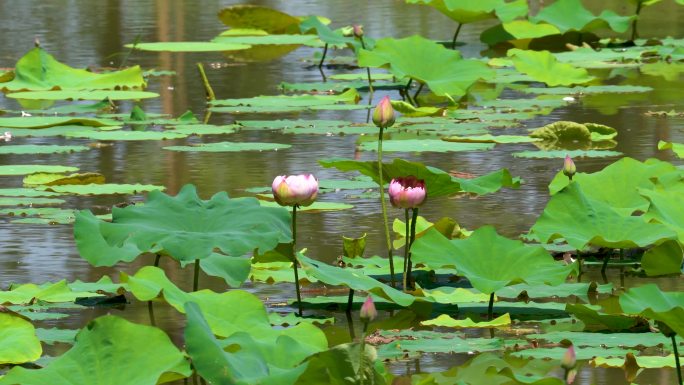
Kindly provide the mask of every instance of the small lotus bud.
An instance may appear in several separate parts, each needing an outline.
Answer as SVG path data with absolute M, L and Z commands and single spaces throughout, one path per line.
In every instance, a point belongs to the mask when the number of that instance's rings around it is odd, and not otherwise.
M 391 103 L 389 96 L 384 96 L 381 100 L 376 107 L 374 111 L 372 119 L 374 124 L 378 127 L 382 128 L 386 128 L 390 127 L 394 124 L 395 120 L 394 110 Z
M 576 355 L 573 344 L 572 346 L 571 344 L 570 346 L 565 353 L 562 359 L 561 360 L 561 367 L 567 371 L 574 368 L 576 365 Z
M 573 176 L 576 172 L 576 167 L 572 159 L 569 155 L 566 155 L 564 162 L 563 169 L 563 174 L 567 176 L 571 181 Z
M 566 384 L 570 385 L 573 384 L 577 374 L 577 370 L 576 369 L 566 370 L 565 378 Z
M 424 180 L 420 180 L 413 176 L 406 177 L 393 178 L 390 183 L 388 193 L 390 198 L 390 202 L 393 207 L 408 209 L 409 208 L 415 208 L 423 204 L 427 195 Z
M 362 322 L 367 323 L 373 321 L 377 316 L 377 311 L 371 296 L 368 296 L 362 306 L 360 310 L 360 318 Z
M 303 175 L 277 176 L 272 183 L 272 192 L 277 203 L 282 206 L 310 206 L 315 200 L 318 193 L 318 180 L 311 174 L 301 174 Z
M 360 38 L 363 37 L 364 33 L 363 28 L 361 25 L 353 25 L 353 33 L 356 38 Z

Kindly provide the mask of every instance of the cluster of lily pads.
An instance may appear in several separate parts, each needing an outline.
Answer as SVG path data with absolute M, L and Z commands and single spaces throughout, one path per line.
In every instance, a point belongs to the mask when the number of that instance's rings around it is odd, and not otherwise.
M 662 87 L 684 72 L 683 39 L 638 40 L 637 22 L 641 9 L 658 1 L 635 1 L 635 15 L 622 16 L 606 10 L 596 17 L 577 0 L 558 0 L 530 17 L 526 1 L 484 0 L 476 2 L 441 0 L 406 0 L 433 7 L 458 22 L 454 38 L 442 44 L 419 36 L 371 39 L 359 25 L 330 29 L 331 20 L 318 16 L 298 17 L 260 6 L 231 6 L 219 12 L 219 19 L 230 28 L 209 42 L 134 43 L 131 50 L 221 52 L 233 61 L 272 60 L 303 45 L 314 48 L 310 68 L 351 70 L 313 83 L 281 83 L 282 94 L 218 100 L 200 63 L 199 68 L 208 99 L 207 114 L 201 121 L 190 111 L 177 117 L 149 113 L 136 106 L 127 114 L 115 113 L 117 101 L 158 97 L 144 89 L 156 74 L 135 67 L 99 73 L 68 67 L 37 45 L 0 77 L 0 89 L 22 106 L 0 118 L 0 132 L 6 132 L 0 154 L 53 154 L 93 151 L 117 141 L 186 140 L 185 144 L 164 145 L 164 152 L 288 151 L 289 144 L 229 141 L 193 143 L 192 136 L 228 136 L 240 131 L 270 130 L 299 135 L 358 135 L 357 150 L 377 152 L 378 160 L 326 158 L 319 165 L 355 175 L 347 180 L 316 180 L 316 191 L 355 190 L 382 207 L 386 256 L 365 256 L 366 237 L 344 239 L 344 254 L 334 265 L 316 259 L 318 250 L 298 248 L 295 214 L 351 208 L 347 202 L 316 201 L 311 188 L 300 201 L 287 195 L 288 177 L 277 177 L 271 188 L 249 190 L 257 197 L 231 198 L 223 191 L 204 201 L 190 184 L 173 197 L 162 192 L 164 186 L 108 183 L 99 172 L 52 164 L 0 165 L 1 176 L 23 176 L 22 187 L 0 189 L 0 214 L 16 223 L 71 224 L 79 255 L 93 265 L 124 269 L 117 277 L 104 276 L 96 282 L 67 281 L 14 285 L 1 292 L 0 364 L 8 366 L 0 384 L 47 384 L 58 378 L 66 384 L 107 383 L 154 384 L 190 379 L 216 384 L 414 383 L 419 384 L 559 384 L 572 382 L 581 365 L 623 369 L 628 382 L 638 381 L 642 369 L 680 370 L 678 348 L 684 332 L 684 293 L 663 291 L 652 283 L 621 291 L 609 283 L 581 282 L 587 270 L 619 269 L 636 277 L 681 276 L 684 251 L 684 170 L 664 160 L 621 158 L 593 174 L 567 164 L 549 183 L 549 202 L 529 230 L 517 240 L 500 235 L 492 225 L 468 231 L 452 218 L 419 217 L 417 208 L 457 195 L 481 196 L 524 183 L 504 168 L 478 177 L 464 176 L 398 157 L 385 163 L 383 153 L 486 151 L 511 144 L 530 147 L 512 156 L 535 158 L 561 158 L 616 157 L 617 129 L 596 123 L 561 121 L 527 129 L 526 121 L 576 103 L 613 115 L 625 100 L 664 104 L 682 97 L 681 90 Z M 111 315 L 97 317 L 80 330 L 35 327 L 39 322 L 68 317 L 68 310 L 135 302 L 147 302 L 150 326 Z M 284 112 L 370 110 L 377 92 L 387 93 L 367 122 L 319 120 L 240 120 L 242 113 L 270 114 Z M 462 58 L 456 39 L 462 25 L 495 18 L 501 23 L 483 32 L 482 41 L 506 53 L 485 58 Z M 466 362 L 441 372 L 419 370 L 406 379 L 393 373 L 385 363 L 406 362 L 432 353 L 473 354 Z M 59 208 L 70 195 L 134 194 L 148 191 L 147 200 L 102 212 Z M 254 284 L 293 283 L 297 294 L 279 310 L 241 287 L 247 280 Z M 159 308 L 185 315 L 181 341 L 157 326 Z M 194 288 L 185 292 L 168 275 L 175 266 L 193 266 Z M 222 279 L 230 290 L 219 292 L 200 288 L 199 272 Z M 69 145 L 17 144 L 26 138 L 62 136 L 75 143 Z M 392 205 L 405 210 L 405 220 L 389 223 L 384 195 L 388 187 Z M 628 39 L 599 39 L 594 33 L 602 27 L 629 34 Z M 42 354 L 44 346 L 58 343 L 72 346 L 56 358 Z M 236 116 L 233 125 L 209 125 L 212 113 Z M 657 148 L 684 156 L 684 144 L 661 141 Z M 394 256 L 404 254 L 403 280 L 395 279 Z M 332 295 L 300 295 L 300 286 L 331 291 Z M 362 334 L 354 326 L 356 308 L 362 303 Z M 135 261 L 145 266 L 133 273 L 124 271 Z M 652 111 L 648 114 L 666 118 L 679 113 Z M 558 53 L 540 48 L 560 46 L 568 49 Z M 478 336 L 477 329 L 489 329 L 489 335 Z

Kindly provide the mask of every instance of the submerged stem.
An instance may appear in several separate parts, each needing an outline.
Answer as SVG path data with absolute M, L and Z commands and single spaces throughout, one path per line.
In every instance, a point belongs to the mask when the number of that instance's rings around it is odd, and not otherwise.
M 673 351 L 675 358 L 678 381 L 678 385 L 683 385 L 684 383 L 682 379 L 681 368 L 679 356 L 677 346 L 676 339 L 676 335 L 674 332 L 671 336 L 672 343 L 673 347 Z
M 198 290 L 199 280 L 200 260 L 198 259 L 197 259 L 195 261 L 194 271 L 193 286 L 193 291 L 197 291 Z
M 296 256 L 296 213 L 297 205 L 295 204 L 292 209 L 292 225 L 293 247 L 293 256 L 292 254 L 294 274 L 296 292 L 298 307 L 298 315 L 301 317 L 303 313 L 302 310 L 301 294 L 300 293 L 298 271 L 298 262 Z
M 386 242 L 390 268 L 391 284 L 394 288 L 395 284 L 395 274 L 392 251 L 392 247 L 390 235 L 386 201 L 385 197 L 383 173 L 383 166 L 382 157 L 383 153 L 382 149 L 383 131 L 382 126 L 379 130 L 378 145 L 377 154 L 378 152 L 378 169 L 379 175 L 380 197 L 382 211 Z

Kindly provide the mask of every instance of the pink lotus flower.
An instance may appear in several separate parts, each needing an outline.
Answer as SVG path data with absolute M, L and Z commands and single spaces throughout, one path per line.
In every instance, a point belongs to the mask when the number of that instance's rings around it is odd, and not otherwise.
M 568 370 L 573 369 L 576 365 L 576 354 L 573 345 L 570 345 L 570 346 L 565 353 L 562 359 L 561 360 L 561 367 L 567 371 Z
M 374 111 L 372 119 L 374 124 L 378 127 L 383 129 L 389 127 L 393 125 L 395 121 L 395 117 L 394 110 L 392 106 L 390 97 L 385 95 L 381 100 L 376 107 Z
M 572 176 L 576 173 L 576 167 L 572 159 L 569 155 L 566 155 L 564 162 L 563 169 L 563 174 L 567 176 L 572 180 Z
M 362 306 L 360 310 L 360 319 L 365 323 L 372 321 L 377 317 L 377 311 L 371 296 L 368 296 Z
M 353 25 L 353 34 L 356 38 L 360 38 L 363 37 L 364 33 L 363 28 L 361 25 Z
M 277 176 L 272 183 L 272 189 L 274 197 L 277 203 L 282 206 L 310 206 L 315 200 L 318 193 L 318 180 L 311 174 L 303 174 L 301 175 Z
M 413 176 L 406 177 L 393 178 L 389 186 L 389 195 L 391 204 L 395 207 L 407 209 L 410 208 L 415 208 L 423 204 L 426 198 L 426 190 L 424 180 L 420 180 Z

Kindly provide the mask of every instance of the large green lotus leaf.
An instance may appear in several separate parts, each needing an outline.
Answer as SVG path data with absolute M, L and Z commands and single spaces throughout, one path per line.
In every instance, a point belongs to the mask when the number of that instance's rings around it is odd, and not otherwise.
M 11 176 L 24 175 L 36 173 L 40 172 L 53 173 L 60 173 L 73 172 L 78 170 L 78 168 L 69 166 L 45 165 L 0 165 L 0 175 L 5 176 Z
M 586 69 L 580 68 L 576 68 L 569 64 L 558 62 L 556 58 L 548 51 L 533 51 L 517 49 L 513 48 L 508 51 L 507 56 L 511 58 L 516 69 L 521 72 L 528 75 L 537 81 L 543 82 L 550 86 L 581 84 L 586 83 L 594 79 L 593 77 L 589 75 Z
M 254 340 L 250 334 L 243 332 L 237 332 L 227 339 L 219 341 L 213 334 L 209 325 L 203 316 L 199 306 L 195 303 L 190 302 L 185 304 L 185 310 L 188 320 L 184 335 L 186 344 L 186 348 L 195 368 L 200 375 L 210 383 L 218 385 L 247 384 L 255 383 L 264 384 L 293 384 L 306 368 L 307 364 L 300 364 L 305 358 L 316 351 L 312 351 L 288 336 L 280 336 L 274 341 L 265 342 Z M 223 347 L 227 347 L 230 351 L 225 351 Z
M 32 49 L 16 63 L 14 77 L 10 82 L 0 83 L 0 90 L 5 91 L 38 90 L 51 90 L 55 89 L 70 90 L 90 90 L 113 89 L 144 88 L 146 84 L 143 77 L 141 68 L 137 65 L 128 69 L 102 74 L 94 73 L 86 70 L 73 68 L 59 62 L 39 46 Z
M 9 196 L 16 197 L 42 197 L 59 196 L 60 194 L 52 192 L 47 191 L 43 191 L 30 188 L 0 188 L 0 196 L 5 196 L 5 197 Z
M 431 290 L 425 289 L 421 289 L 425 297 L 421 298 L 421 300 L 444 304 L 458 304 L 476 302 L 485 302 L 489 300 L 489 296 L 475 291 L 471 289 L 447 287 L 439 287 Z
M 318 201 L 308 206 L 299 208 L 297 212 L 311 212 L 332 211 L 345 210 L 353 208 L 354 206 L 350 204 L 345 203 L 331 202 L 322 202 Z M 260 200 L 260 205 L 263 207 L 281 207 L 278 203 L 274 201 L 270 201 Z M 272 195 L 269 194 L 268 198 L 273 199 Z
M 445 141 L 437 139 L 410 139 L 406 140 L 383 140 L 383 151 L 392 152 L 452 152 L 475 151 L 483 151 L 492 149 L 495 145 L 494 143 L 468 142 L 457 142 Z M 362 151 L 376 151 L 378 146 L 378 142 L 362 142 L 359 147 Z
M 0 364 L 20 364 L 37 360 L 42 355 L 42 348 L 34 327 L 31 323 L 18 315 L 5 309 L 0 314 Z
M 584 95 L 588 94 L 621 93 L 643 93 L 652 91 L 653 87 L 628 85 L 599 85 L 595 86 L 586 86 L 564 87 L 530 87 L 519 90 L 524 93 L 539 95 L 539 94 L 554 95 Z
M 428 230 L 425 235 L 415 241 L 411 249 L 412 259 L 415 263 L 422 263 L 432 268 L 455 266 L 460 274 L 469 279 L 474 288 L 486 294 L 493 293 L 506 286 L 519 283 L 557 285 L 563 283 L 569 274 L 574 270 L 575 266 L 571 265 L 565 266 L 555 262 L 542 246 L 528 246 L 519 241 L 506 238 L 498 235 L 493 227 L 485 226 L 475 230 L 469 238 L 449 240 L 435 229 Z
M 646 211 L 649 205 L 647 199 L 640 193 L 639 189 L 650 190 L 654 188 L 655 184 L 654 179 L 669 174 L 678 173 L 677 168 L 670 163 L 654 159 L 650 159 L 643 162 L 630 158 L 625 157 L 607 166 L 602 170 L 590 174 L 579 172 L 573 176 L 573 181 L 582 188 L 582 193 L 588 198 L 606 203 L 614 210 L 625 215 L 630 215 L 637 210 Z M 558 173 L 549 185 L 550 194 L 555 194 L 569 184 L 568 179 L 563 173 Z
M 663 322 L 679 335 L 684 337 L 684 292 L 665 292 L 660 290 L 656 284 L 648 284 L 638 287 L 629 289 L 619 297 L 619 304 L 623 311 L 627 314 L 639 315 L 651 319 Z
M 580 304 L 573 304 L 569 303 L 565 305 L 565 310 L 584 323 L 584 329 L 588 331 L 624 331 L 634 329 L 640 327 L 640 319 L 636 317 L 619 314 L 609 314 L 598 311 L 595 306 Z
M 411 305 L 415 299 L 412 295 L 404 293 L 378 281 L 368 276 L 361 272 L 350 269 L 341 268 L 316 261 L 300 254 L 298 259 L 304 271 L 310 276 L 314 277 L 320 281 L 332 285 L 341 285 L 346 286 L 356 291 L 365 291 L 389 300 L 401 306 L 405 307 Z
M 512 153 L 512 156 L 519 158 L 526 158 L 549 159 L 553 158 L 562 159 L 569 155 L 572 159 L 585 158 L 618 157 L 624 154 L 620 152 L 607 150 L 551 150 L 549 151 L 544 150 L 540 151 L 524 151 Z M 568 178 L 563 175 L 563 177 Z
M 544 340 L 550 343 L 562 343 L 568 341 L 577 348 L 592 347 L 618 347 L 622 348 L 667 347 L 670 343 L 670 339 L 659 333 L 648 332 L 644 333 L 599 333 L 577 332 L 558 332 L 530 334 L 525 337 L 531 339 Z
M 99 294 L 92 292 L 81 292 L 73 291 L 67 284 L 65 279 L 54 284 L 48 283 L 39 286 L 31 283 L 21 285 L 14 287 L 7 291 L 0 291 L 0 303 L 21 304 L 27 304 L 37 300 L 44 302 L 54 303 L 69 302 L 74 302 L 77 298 L 98 296 Z
M 34 186 L 43 185 L 47 186 L 70 185 L 95 184 L 102 184 L 105 182 L 105 178 L 102 174 L 96 173 L 78 173 L 68 174 L 44 172 L 36 172 L 28 175 L 24 177 L 23 182 L 24 186 Z
M 424 4 L 434 8 L 453 20 L 462 24 L 466 24 L 497 17 L 501 20 L 507 21 L 526 14 L 528 9 L 526 2 L 522 1 L 486 0 L 474 2 L 467 2 L 455 0 L 405 0 L 409 4 Z
M 90 148 L 86 146 L 82 146 L 74 145 L 70 146 L 52 145 L 33 145 L 28 144 L 24 145 L 4 145 L 0 147 L 0 154 L 48 154 L 71 153 L 90 150 Z
M 5 128 L 21 128 L 36 129 L 60 126 L 89 126 L 93 127 L 114 126 L 118 126 L 120 123 L 114 120 L 108 119 L 85 117 L 71 117 L 49 116 L 33 116 L 29 117 L 4 117 L 0 118 L 0 127 Z
M 587 187 L 583 187 L 581 183 L 573 182 L 561 191 L 552 196 L 543 212 L 530 231 L 543 243 L 547 243 L 559 238 L 564 238 L 568 244 L 579 250 L 583 250 L 588 246 L 616 248 L 630 248 L 643 247 L 660 244 L 668 240 L 676 239 L 676 233 L 665 225 L 654 223 L 647 223 L 643 218 L 619 212 L 609 204 L 586 195 L 584 192 Z M 625 191 L 622 186 L 621 193 Z M 604 184 L 609 183 L 604 180 Z
M 75 131 L 66 133 L 65 136 L 69 137 L 82 138 L 103 141 L 127 141 L 150 140 L 166 140 L 186 138 L 190 134 L 183 133 L 175 130 L 157 131 L 147 130 L 149 131 L 138 131 L 115 130 L 111 131 Z
M 681 203 L 682 196 L 680 191 L 653 190 L 639 189 L 640 194 L 647 199 L 650 204 L 647 211 L 644 216 L 647 220 L 660 222 L 677 232 L 680 242 L 684 241 L 684 208 Z
M 299 18 L 277 10 L 263 6 L 251 5 L 234 5 L 222 9 L 218 14 L 218 17 L 222 23 L 234 29 L 259 29 L 271 34 L 278 33 L 298 33 L 298 27 L 300 22 Z
M 153 92 L 143 91 L 117 90 L 83 90 L 79 91 L 73 90 L 58 90 L 56 91 L 30 91 L 14 92 L 6 95 L 10 98 L 28 100 L 101 100 L 107 98 L 111 100 L 134 100 L 154 98 L 159 97 L 159 94 Z
M 435 326 L 453 328 L 487 328 L 509 326 L 511 322 L 510 314 L 507 313 L 490 321 L 474 322 L 470 318 L 460 319 L 455 319 L 446 314 L 442 314 L 436 318 L 420 322 L 422 326 Z
M 248 279 L 251 268 L 251 261 L 246 258 L 239 258 L 231 257 L 216 253 L 212 253 L 208 258 L 203 259 L 200 265 L 202 270 L 208 275 L 219 277 L 223 279 L 229 287 L 240 287 L 243 282 Z
M 196 145 L 178 146 L 168 146 L 163 148 L 166 150 L 188 152 L 231 152 L 254 151 L 265 151 L 286 149 L 291 147 L 291 145 L 278 143 L 252 142 L 216 142 L 212 143 L 204 143 Z
M 362 104 L 328 104 L 320 105 L 315 103 L 311 105 L 293 106 L 280 105 L 266 106 L 210 106 L 209 110 L 212 112 L 221 113 L 241 114 L 254 113 L 280 113 L 308 111 L 342 111 L 365 110 L 372 108 L 372 105 Z M 318 96 L 316 95 L 303 95 L 306 96 Z
M 68 184 L 64 185 L 57 185 L 43 186 L 38 188 L 62 194 L 87 195 L 127 194 L 138 194 L 155 190 L 165 190 L 165 186 L 134 184 L 77 184 L 73 185 Z
M 636 356 L 634 357 L 639 368 L 650 369 L 673 368 L 677 367 L 674 355 L 672 354 L 666 356 Z M 625 358 L 619 357 L 608 358 L 599 356 L 596 356 L 591 362 L 595 367 L 608 368 L 624 368 L 627 364 Z
M 534 39 L 552 35 L 561 34 L 560 30 L 555 26 L 551 24 L 541 23 L 533 23 L 527 20 L 513 20 L 513 21 L 502 23 L 501 26 L 505 32 L 511 35 L 507 40 L 522 39 Z M 484 41 L 492 46 L 493 41 Z M 483 34 L 485 40 L 487 35 Z
M 343 135 L 348 134 L 370 134 L 377 133 L 378 129 L 376 127 L 363 123 L 354 123 L 349 121 L 335 120 L 247 120 L 238 122 L 242 130 L 281 130 L 285 133 L 302 134 L 322 134 L 326 135 L 335 134 Z
M 226 35 L 222 34 L 212 39 L 212 42 L 221 44 L 254 46 L 293 45 L 303 45 L 315 47 L 323 46 L 318 37 L 314 35 L 288 34 L 277 34 L 256 36 L 250 35 Z
M 261 107 L 265 108 L 272 107 L 302 107 L 323 106 L 332 105 L 340 103 L 356 103 L 360 97 L 358 93 L 355 89 L 351 89 L 339 95 L 296 95 L 288 96 L 284 95 L 270 96 L 259 96 L 251 98 L 231 99 L 226 99 L 214 100 L 210 102 L 211 106 L 249 107 Z
M 513 99 L 479 100 L 473 104 L 487 108 L 483 111 L 489 111 L 494 113 L 499 112 L 505 112 L 509 113 L 514 112 L 528 112 L 536 114 L 541 114 L 545 115 L 550 113 L 556 108 L 569 105 L 569 102 L 564 101 L 562 97 L 557 95 L 542 95 L 535 98 Z
M 680 274 L 682 271 L 682 266 L 684 251 L 680 240 L 671 240 L 660 244 L 647 250 L 643 255 L 641 261 L 641 266 L 647 276 L 654 276 L 674 274 Z M 681 230 L 677 232 L 682 233 Z
M 664 141 L 663 142 L 662 140 L 658 142 L 658 149 L 661 150 L 671 149 L 679 158 L 684 158 L 684 144 Z
M 226 51 L 231 51 L 244 50 L 250 48 L 250 45 L 246 44 L 241 44 L 222 42 L 215 42 L 155 42 L 128 44 L 125 45 L 126 48 L 130 48 L 138 50 L 160 52 L 158 51 L 175 52 L 203 52 Z
M 307 369 L 297 380 L 296 385 L 317 385 L 321 384 L 342 385 L 362 384 L 371 385 L 387 385 L 387 372 L 381 361 L 377 360 L 377 353 L 374 347 L 369 344 L 364 345 L 363 357 L 361 357 L 361 345 L 354 343 L 347 343 L 334 346 L 325 351 L 314 354 L 306 359 Z M 359 365 L 363 359 L 364 365 Z
M 416 162 L 410 162 L 396 157 L 392 163 L 383 163 L 383 184 L 389 183 L 394 178 L 409 175 L 413 175 L 420 179 L 425 180 L 427 192 L 429 197 L 445 196 L 463 192 L 482 195 L 498 191 L 503 187 L 517 188 L 520 184 L 519 178 L 513 178 L 507 169 L 503 169 L 472 179 L 465 179 L 453 177 L 445 171 Z M 342 171 L 357 171 L 372 178 L 378 184 L 379 178 L 377 162 L 371 161 L 365 162 L 339 158 L 320 159 L 319 163 L 324 167 L 334 167 Z
M 339 30 L 333 30 L 329 27 L 321 22 L 319 18 L 315 16 L 311 16 L 301 21 L 299 25 L 300 31 L 303 33 L 309 33 L 313 30 L 321 41 L 327 44 L 343 47 L 347 45 L 357 48 L 361 46 L 360 42 L 353 36 L 344 36 L 343 31 Z
M 614 128 L 603 125 L 590 123 L 584 124 L 568 121 L 557 121 L 534 130 L 530 133 L 530 137 L 542 139 L 546 141 L 563 144 L 569 142 L 588 142 L 598 140 L 609 140 L 617 136 L 617 132 Z
M 562 33 L 569 31 L 587 32 L 602 28 L 609 28 L 616 32 L 621 33 L 625 32 L 629 29 L 632 20 L 636 16 L 621 16 L 610 10 L 603 10 L 599 16 L 595 16 L 583 6 L 581 0 L 557 0 L 550 5 L 543 8 L 536 15 L 531 17 L 531 20 L 535 22 L 546 22 L 559 28 Z
M 46 367 L 39 369 L 28 369 L 16 366 L 0 379 L 0 385 L 40 385 L 58 383 L 62 385 L 110 385 L 125 384 L 154 385 L 164 378 L 182 378 L 191 375 L 190 366 L 185 357 L 162 330 L 149 326 L 135 324 L 116 316 L 104 316 L 92 321 L 77 335 L 75 345 L 68 351 L 55 359 Z
M 499 135 L 483 134 L 485 135 L 469 136 L 451 136 L 442 138 L 443 141 L 451 142 L 474 143 L 495 143 L 499 144 L 516 143 L 527 143 L 537 141 L 541 139 L 533 138 L 528 136 L 512 135 Z
M 567 347 L 555 347 L 551 348 L 534 348 L 512 352 L 509 354 L 526 359 L 550 359 L 559 361 L 563 358 L 567 351 Z M 617 348 L 589 347 L 581 349 L 575 349 L 576 357 L 577 360 L 589 360 L 599 356 L 606 357 L 620 357 L 624 358 L 629 353 L 636 354 L 637 350 L 629 350 Z
M 83 211 L 77 214 L 74 230 L 74 236 L 81 256 L 96 266 L 111 266 L 119 261 L 130 261 L 140 254 L 146 252 L 167 254 L 176 260 L 185 261 L 208 258 L 215 249 L 234 257 L 239 257 L 258 249 L 263 252 L 273 249 L 280 243 L 291 242 L 290 217 L 288 211 L 282 208 L 261 207 L 255 198 L 229 199 L 225 192 L 215 194 L 211 199 L 206 201 L 199 198 L 194 185 L 185 185 L 174 198 L 157 190 L 150 191 L 146 205 L 112 209 L 112 223 L 97 220 L 89 211 Z
M 549 360 L 544 361 L 521 359 L 510 356 L 501 357 L 497 354 L 491 353 L 483 353 L 476 355 L 465 363 L 440 373 L 418 374 L 411 377 L 420 379 L 424 381 L 413 383 L 441 385 L 465 384 L 472 385 L 561 385 L 566 383 L 559 378 L 551 377 L 547 374 L 558 367 L 558 362 Z
M 384 67 L 398 78 L 411 78 L 427 85 L 434 94 L 458 99 L 465 95 L 470 87 L 478 81 L 492 78 L 495 74 L 485 63 L 478 60 L 462 59 L 458 51 L 448 49 L 437 43 L 417 35 L 401 39 L 385 38 L 377 41 L 375 48 L 371 51 L 360 49 L 358 57 L 359 66 L 368 67 Z
M 586 300 L 588 302 L 589 295 L 606 294 L 611 294 L 614 288 L 612 284 L 599 285 L 594 282 L 588 283 L 581 283 L 565 283 L 552 287 L 548 285 L 535 285 L 521 284 L 509 286 L 501 289 L 496 292 L 497 297 L 506 298 L 515 298 L 519 297 L 532 298 L 563 298 L 573 296 Z

